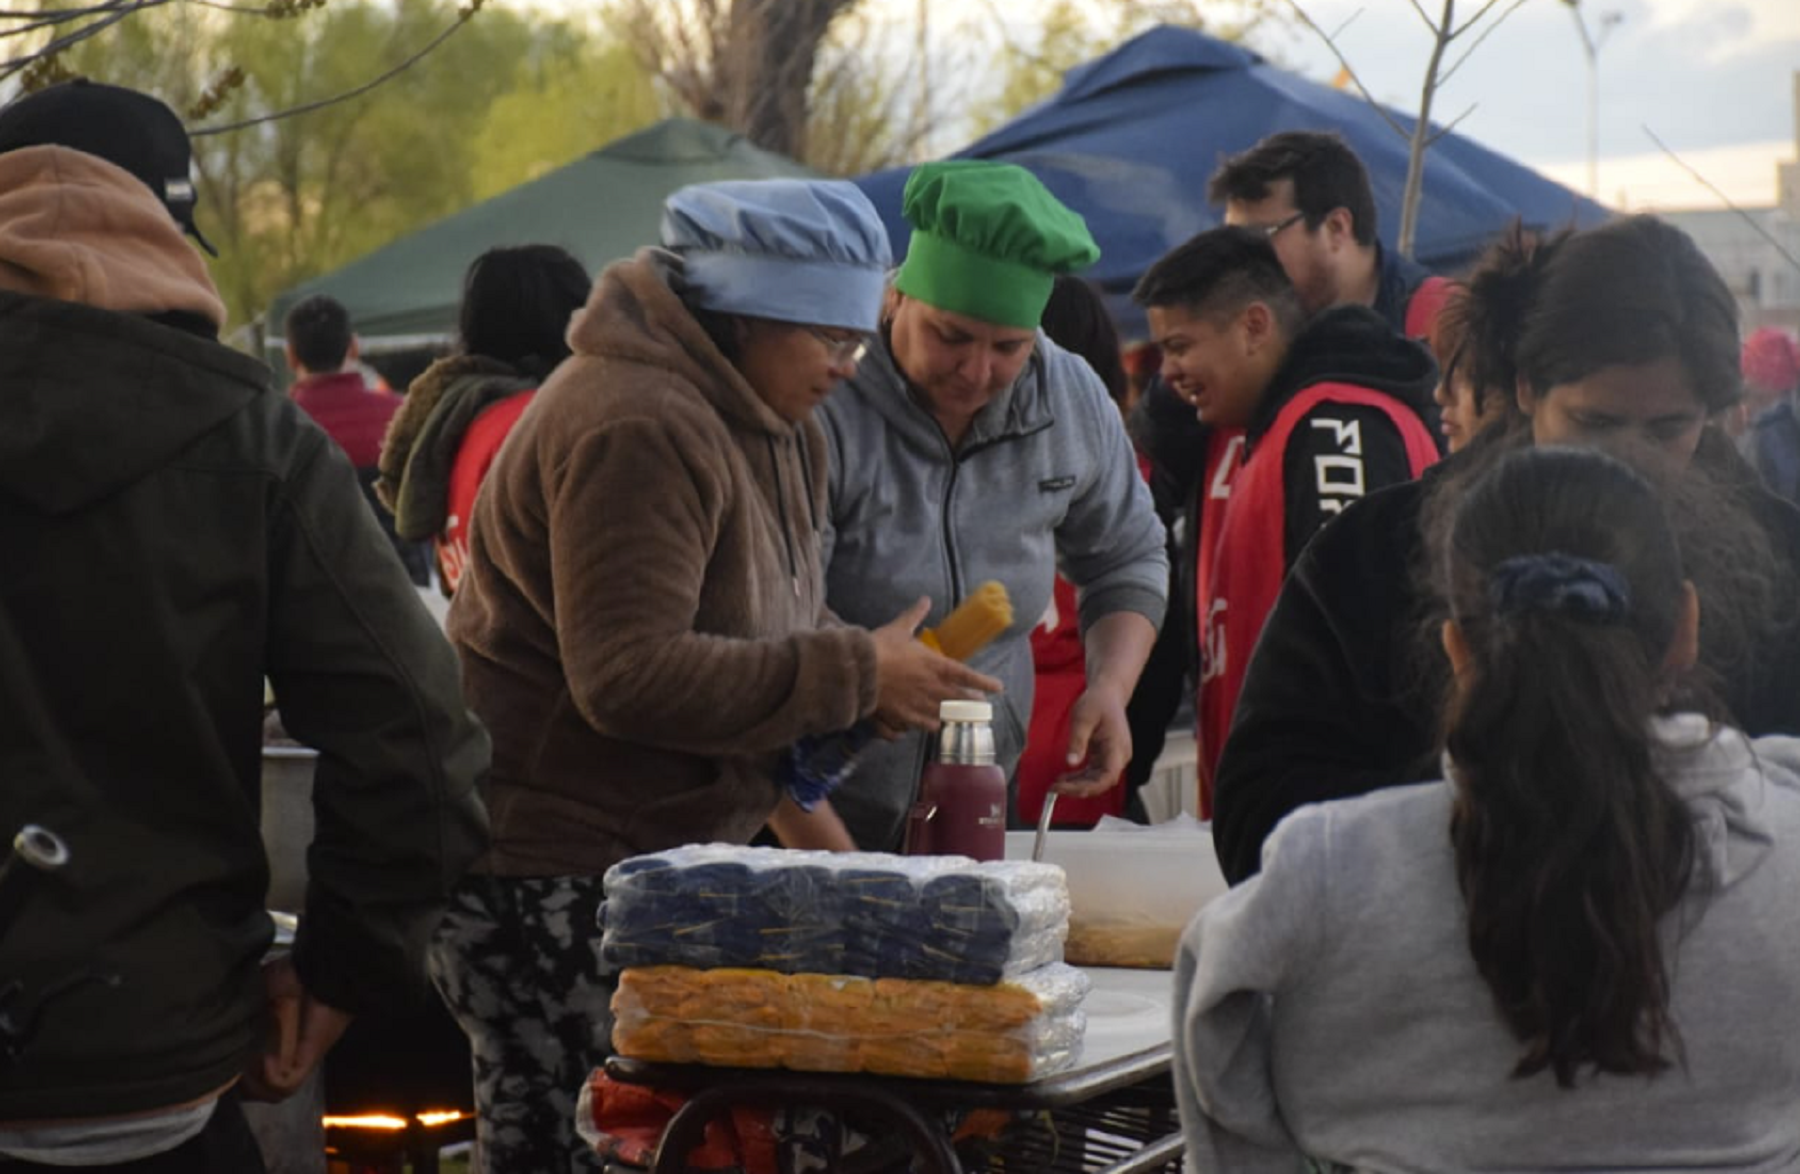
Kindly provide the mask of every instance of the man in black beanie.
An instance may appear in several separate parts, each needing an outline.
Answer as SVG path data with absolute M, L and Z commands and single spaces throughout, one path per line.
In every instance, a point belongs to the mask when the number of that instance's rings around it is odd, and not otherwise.
M 91 1169 L 192 1174 L 262 1170 L 237 1095 L 282 1096 L 300 1086 L 353 1016 L 408 998 L 423 986 L 422 950 L 452 885 L 486 840 L 477 784 L 488 764 L 488 740 L 461 703 L 455 659 L 386 545 L 341 451 L 286 398 L 269 391 L 266 367 L 217 343 L 224 307 L 184 230 L 198 238 L 187 135 L 166 105 L 129 90 L 77 81 L 27 96 L 0 111 L 0 551 L 0 836 L 23 835 L 0 869 L 0 1171 Z M 259 831 L 263 680 L 271 681 L 290 732 L 319 750 L 306 906 L 292 956 L 263 966 L 273 927 L 263 905 L 270 874 Z

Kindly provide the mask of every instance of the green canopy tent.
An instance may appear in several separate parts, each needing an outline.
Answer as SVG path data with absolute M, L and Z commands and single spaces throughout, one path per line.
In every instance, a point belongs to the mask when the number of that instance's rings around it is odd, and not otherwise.
M 666 196 L 684 185 L 707 181 L 817 175 L 794 160 L 756 147 L 742 136 L 711 124 L 674 118 L 617 140 L 563 167 L 388 244 L 339 269 L 281 292 L 268 308 L 266 345 L 272 365 L 281 370 L 281 325 L 289 308 L 304 297 L 324 292 L 344 304 L 367 353 L 442 346 L 454 333 L 463 274 L 471 260 L 491 246 L 547 242 L 567 248 L 593 272 L 658 239 L 661 205 Z

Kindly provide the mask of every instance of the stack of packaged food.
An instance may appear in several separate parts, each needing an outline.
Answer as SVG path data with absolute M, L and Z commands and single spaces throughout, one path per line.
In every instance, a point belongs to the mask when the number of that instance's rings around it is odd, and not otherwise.
M 1088 988 L 1087 975 L 1060 962 L 1070 906 L 1062 871 L 1053 865 L 859 853 L 837 854 L 707 844 L 625 860 L 607 873 L 602 911 L 604 957 L 623 969 L 614 1003 L 614 1048 L 621 1055 L 651 1061 L 887 1074 L 1014 1083 L 1032 1080 L 1074 1063 L 1086 1024 L 1079 1005 Z

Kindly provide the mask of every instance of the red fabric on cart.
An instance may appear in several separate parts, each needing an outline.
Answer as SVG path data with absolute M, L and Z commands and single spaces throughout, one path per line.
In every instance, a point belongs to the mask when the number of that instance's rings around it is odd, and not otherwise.
M 594 1146 L 599 1157 L 646 1168 L 651 1164 L 668 1122 L 689 1098 L 678 1092 L 614 1081 L 599 1069 L 588 1079 L 594 1124 L 601 1137 Z M 769 1111 L 734 1107 L 729 1114 L 706 1124 L 703 1143 L 686 1157 L 687 1169 L 728 1174 L 776 1174 L 776 1146 Z

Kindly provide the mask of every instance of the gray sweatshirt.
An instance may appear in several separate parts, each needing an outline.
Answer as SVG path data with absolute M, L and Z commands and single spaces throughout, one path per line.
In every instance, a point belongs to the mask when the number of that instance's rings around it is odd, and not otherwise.
M 1655 1078 L 1583 1075 L 1575 1089 L 1561 1090 L 1548 1071 L 1524 1080 L 1509 1077 L 1522 1049 L 1498 1015 L 1471 958 L 1448 832 L 1453 791 L 1447 783 L 1417 785 L 1301 809 L 1285 819 L 1267 845 L 1261 874 L 1204 909 L 1185 933 L 1175 975 L 1176 1090 L 1194 1171 L 1296 1172 L 1300 1155 L 1360 1170 L 1389 1172 L 1588 1171 L 1793 1171 L 1800 1166 L 1800 744 L 1796 738 L 1749 739 L 1690 714 L 1660 721 L 1664 773 L 1694 815 L 1696 860 L 1687 895 L 1665 924 L 1674 1017 L 1686 1059 Z
M 849 623 L 872 627 L 888 622 L 923 595 L 933 600 L 928 625 L 937 623 L 972 590 L 990 578 L 1005 584 L 1014 605 L 1014 624 L 971 663 L 1004 682 L 1005 695 L 994 698 L 996 757 L 1010 775 L 1019 758 L 1031 712 L 1033 675 L 1029 633 L 1048 609 L 1058 569 L 1078 588 L 1082 631 L 1107 614 L 1134 611 L 1161 625 L 1169 579 L 1163 533 L 1117 410 L 1092 368 L 1039 333 L 1033 355 L 1014 384 L 981 411 L 957 451 L 897 371 L 885 345 L 873 346 L 853 379 L 838 389 L 819 410 L 830 454 L 829 518 L 824 539 L 828 606 Z M 918 734 L 870 746 L 832 802 L 861 847 L 877 851 L 897 846 L 928 747 Z

